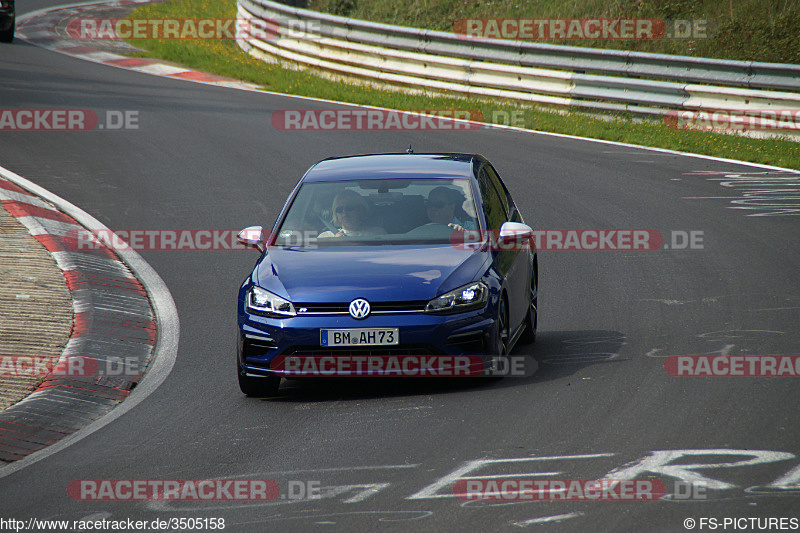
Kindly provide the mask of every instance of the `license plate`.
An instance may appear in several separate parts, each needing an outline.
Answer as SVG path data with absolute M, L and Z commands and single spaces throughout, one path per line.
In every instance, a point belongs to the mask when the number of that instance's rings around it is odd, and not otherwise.
M 399 328 L 366 328 L 362 329 L 320 329 L 320 342 L 321 346 L 358 346 L 395 345 L 399 344 Z

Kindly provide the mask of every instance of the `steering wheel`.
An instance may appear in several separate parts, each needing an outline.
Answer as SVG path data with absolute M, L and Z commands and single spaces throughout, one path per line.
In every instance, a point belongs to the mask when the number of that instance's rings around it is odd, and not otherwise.
M 436 236 L 446 228 L 450 229 L 447 224 L 435 222 L 430 222 L 412 229 L 405 234 L 415 236 Z

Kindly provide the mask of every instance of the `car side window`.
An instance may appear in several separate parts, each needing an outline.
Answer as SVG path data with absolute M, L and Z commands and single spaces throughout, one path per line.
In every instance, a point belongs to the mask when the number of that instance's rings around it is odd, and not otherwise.
M 491 179 L 484 166 L 479 172 L 478 181 L 487 222 L 490 230 L 499 230 L 504 222 L 508 221 L 507 214 L 508 203 L 504 201 L 505 194 L 501 197 Z
M 485 167 L 488 175 L 495 186 L 502 199 L 506 208 L 507 218 L 509 221 L 518 222 L 522 222 L 521 216 L 512 198 L 510 193 L 502 181 L 497 173 L 489 163 Z

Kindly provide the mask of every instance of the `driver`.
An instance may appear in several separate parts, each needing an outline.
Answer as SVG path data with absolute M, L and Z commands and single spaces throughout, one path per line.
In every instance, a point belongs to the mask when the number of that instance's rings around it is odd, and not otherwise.
M 432 223 L 444 224 L 458 231 L 462 231 L 465 229 L 475 229 L 475 221 L 469 219 L 460 207 L 464 200 L 462 193 L 454 189 L 443 186 L 439 186 L 430 191 L 426 204 L 427 213 L 428 217 Z M 456 216 L 456 210 L 460 211 L 464 220 L 462 220 Z
M 385 230 L 377 226 L 368 226 L 369 206 L 365 198 L 353 190 L 345 189 L 337 194 L 334 199 L 332 208 L 334 225 L 339 228 L 337 232 L 327 231 L 320 234 L 317 238 L 344 237 L 352 237 L 369 235 L 386 234 Z

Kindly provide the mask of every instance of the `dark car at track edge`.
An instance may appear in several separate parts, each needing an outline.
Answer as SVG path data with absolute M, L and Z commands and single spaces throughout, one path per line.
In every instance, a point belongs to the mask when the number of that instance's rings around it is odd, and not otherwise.
M 15 0 L 0 0 L 0 42 L 9 43 L 13 41 L 15 30 Z

